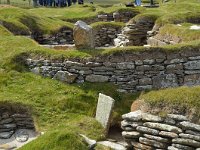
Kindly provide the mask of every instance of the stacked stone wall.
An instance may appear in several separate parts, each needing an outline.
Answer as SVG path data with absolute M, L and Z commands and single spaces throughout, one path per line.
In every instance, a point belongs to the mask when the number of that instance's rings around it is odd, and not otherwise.
M 26 111 L 23 110 L 19 111 L 13 110 L 13 107 L 9 106 L 0 106 L 0 140 L 3 139 L 8 139 L 14 134 L 16 130 L 21 129 L 30 129 L 35 130 L 33 119 L 30 114 Z
M 123 130 L 122 135 L 125 139 L 129 146 L 136 150 L 158 150 L 156 149 L 163 150 L 199 150 L 200 148 L 200 125 L 196 124 L 190 122 L 186 116 L 174 114 L 168 114 L 164 117 L 162 117 L 154 115 L 147 113 L 143 113 L 142 111 L 138 110 L 139 111 L 131 112 L 122 116 L 124 120 L 121 122 L 121 126 Z
M 84 59 L 75 59 L 59 60 L 39 59 L 35 59 L 29 58 L 25 61 L 31 71 L 37 74 L 54 79 L 69 83 L 96 82 L 110 82 L 118 85 L 119 91 L 124 92 L 133 92 L 145 90 L 165 88 L 172 87 L 176 87 L 185 85 L 190 86 L 196 85 L 200 85 L 200 51 L 197 49 L 193 49 L 191 48 L 187 50 L 176 52 L 165 52 L 155 48 L 140 52 L 132 52 L 120 53 L 92 58 Z
M 114 40 L 121 31 L 121 28 L 119 27 L 109 27 L 103 26 L 105 27 L 102 27 L 98 29 L 95 30 L 95 46 L 98 47 L 103 47 L 114 46 Z

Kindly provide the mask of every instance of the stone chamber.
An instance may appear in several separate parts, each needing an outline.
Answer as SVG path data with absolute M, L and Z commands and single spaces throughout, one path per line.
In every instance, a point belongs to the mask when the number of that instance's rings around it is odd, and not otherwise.
M 19 104 L 18 104 L 2 103 L 4 104 L 0 104 L 0 149 L 15 149 L 20 147 L 34 139 L 38 136 L 38 135 L 35 128 L 34 121 L 30 112 L 28 108 Z

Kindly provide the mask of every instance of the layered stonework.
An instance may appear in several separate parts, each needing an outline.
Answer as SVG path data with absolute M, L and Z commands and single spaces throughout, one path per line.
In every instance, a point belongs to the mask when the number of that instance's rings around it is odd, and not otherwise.
M 143 113 L 142 111 L 138 110 L 139 111 L 131 112 L 122 116 L 124 120 L 121 122 L 121 126 L 124 131 L 122 132 L 122 136 L 124 137 L 126 141 L 129 145 L 129 147 L 133 147 L 134 149 L 147 150 L 154 150 L 158 149 L 163 150 L 198 150 L 200 147 L 200 125 L 192 123 L 190 121 L 186 116 L 174 114 L 168 114 L 164 117 L 162 117 L 154 115 L 147 113 Z
M 17 130 L 22 129 L 28 129 L 35 130 L 33 118 L 31 116 L 27 111 L 22 109 L 16 110 L 17 109 L 9 105 L 3 105 L 1 106 L 0 107 L 0 140 L 3 139 L 9 139 Z
M 124 92 L 133 92 L 145 90 L 165 88 L 172 87 L 176 87 L 186 85 L 191 86 L 200 84 L 200 53 L 199 49 L 190 49 L 177 52 L 167 52 L 160 50 L 157 48 L 151 48 L 143 52 L 129 52 L 119 53 L 103 56 L 93 58 L 81 59 L 78 58 L 62 60 L 36 59 L 29 58 L 25 61 L 31 71 L 37 74 L 39 74 L 45 77 L 49 77 L 53 79 L 57 79 L 64 82 L 69 83 L 97 82 L 110 82 L 118 85 L 119 91 Z

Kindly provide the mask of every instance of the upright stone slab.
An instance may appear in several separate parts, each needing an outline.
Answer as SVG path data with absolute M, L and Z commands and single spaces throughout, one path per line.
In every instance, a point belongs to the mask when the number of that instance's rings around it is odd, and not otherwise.
M 92 27 L 86 24 L 85 22 L 81 21 L 77 21 L 75 24 L 75 26 L 73 30 L 74 42 L 76 47 L 82 49 L 93 48 L 95 47 L 94 40 L 95 39 L 94 36 Z
M 99 95 L 97 108 L 96 115 L 96 120 L 99 121 L 106 130 L 107 131 L 108 131 L 110 123 L 110 119 L 111 115 L 115 100 L 110 97 L 100 93 Z

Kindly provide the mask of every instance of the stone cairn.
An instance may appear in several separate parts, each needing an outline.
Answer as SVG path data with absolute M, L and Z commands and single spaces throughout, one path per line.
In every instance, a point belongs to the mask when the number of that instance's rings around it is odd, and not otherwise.
M 1 110 L 0 108 L 0 140 L 3 139 L 8 139 L 15 133 L 17 129 L 30 129 L 35 130 L 35 129 L 32 117 L 29 114 L 25 113 L 12 113 L 8 111 L 7 110 L 2 108 Z
M 115 44 L 116 47 L 127 46 L 142 46 L 146 44 L 147 42 L 147 32 L 153 28 L 154 22 L 150 20 L 140 20 L 136 22 L 135 21 L 131 21 L 122 29 L 122 33 L 117 35 L 119 36 L 114 40 Z
M 121 123 L 121 126 L 123 130 L 122 135 L 125 139 L 129 146 L 136 150 L 200 150 L 200 125 L 195 124 L 190 122 L 187 118 L 187 117 L 181 115 L 169 114 L 165 117 L 161 117 L 149 114 L 150 113 L 143 113 L 142 111 L 138 110 L 139 111 L 131 112 L 122 116 L 123 120 Z

